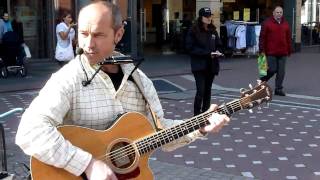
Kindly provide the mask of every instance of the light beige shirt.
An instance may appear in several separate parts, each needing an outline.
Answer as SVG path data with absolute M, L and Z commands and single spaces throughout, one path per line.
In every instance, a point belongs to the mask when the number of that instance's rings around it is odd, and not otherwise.
M 81 175 L 88 165 L 92 157 L 91 154 L 73 145 L 68 141 L 63 138 L 56 128 L 59 125 L 76 125 L 99 130 L 105 130 L 113 124 L 118 115 L 127 112 L 139 112 L 145 115 L 151 119 L 145 100 L 134 82 L 127 80 L 130 73 L 134 67 L 132 64 L 127 64 L 121 65 L 124 76 L 123 80 L 118 90 L 115 89 L 111 80 L 108 75 L 101 71 L 97 75 L 90 84 L 84 87 L 81 82 L 86 79 L 78 56 L 76 58 L 59 70 L 58 72 L 54 73 L 23 115 L 16 136 L 16 144 L 20 146 L 25 153 L 36 158 L 45 163 L 64 169 L 77 176 Z M 155 112 L 161 123 L 166 128 L 180 123 L 183 121 L 165 119 L 161 104 L 151 80 L 144 75 L 140 70 L 137 70 L 142 84 L 145 97 L 149 100 L 151 109 Z M 201 136 L 199 132 L 196 131 L 166 146 L 164 150 L 172 150 L 187 144 Z M 91 78 L 96 68 L 89 65 L 88 61 L 82 56 L 82 64 L 89 78 Z M 81 133 L 78 137 L 81 138 Z

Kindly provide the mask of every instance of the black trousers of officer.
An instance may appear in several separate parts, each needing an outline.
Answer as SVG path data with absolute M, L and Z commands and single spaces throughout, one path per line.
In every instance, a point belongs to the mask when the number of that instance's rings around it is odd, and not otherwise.
M 208 70 L 205 70 L 201 71 L 193 71 L 194 79 L 195 77 L 196 87 L 196 93 L 194 101 L 194 115 L 197 115 L 204 112 L 209 109 L 211 100 L 211 90 L 212 84 L 215 76 L 213 73 L 206 71 Z

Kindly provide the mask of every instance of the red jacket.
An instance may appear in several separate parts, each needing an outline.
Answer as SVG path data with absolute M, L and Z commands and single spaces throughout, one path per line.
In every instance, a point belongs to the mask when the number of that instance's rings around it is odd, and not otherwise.
M 291 33 L 288 22 L 284 20 L 283 16 L 280 23 L 280 24 L 272 17 L 264 21 L 260 35 L 259 45 L 260 51 L 264 53 L 268 56 L 268 55 L 275 56 L 287 56 L 291 54 Z

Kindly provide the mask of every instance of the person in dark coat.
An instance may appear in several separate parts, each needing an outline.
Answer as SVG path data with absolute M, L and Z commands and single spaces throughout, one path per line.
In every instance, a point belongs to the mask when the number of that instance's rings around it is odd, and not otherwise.
M 13 21 L 12 22 L 12 27 L 14 32 L 16 32 L 19 38 L 19 43 L 22 44 L 24 43 L 24 38 L 23 27 L 23 23 L 17 18 L 19 17 L 14 17 Z
M 283 14 L 283 10 L 281 6 L 276 6 L 273 12 L 273 16 L 266 20 L 263 24 L 262 29 L 260 34 L 259 47 L 260 54 L 266 55 L 267 59 L 268 66 L 267 75 L 260 78 L 263 81 L 268 81 L 276 73 L 275 86 L 275 95 L 282 96 L 286 95 L 283 89 L 283 83 L 285 75 L 285 68 L 287 56 L 290 56 L 292 47 L 291 46 L 291 33 L 290 28 L 288 22 L 284 19 Z
M 211 96 L 211 89 L 214 78 L 219 72 L 219 62 L 218 57 L 222 55 L 219 51 L 221 47 L 221 42 L 215 26 L 212 23 L 212 14 L 210 8 L 206 7 L 199 10 L 199 16 L 197 21 L 189 31 L 187 35 L 186 42 L 186 47 L 190 55 L 191 59 L 191 69 L 195 79 L 196 83 L 196 89 L 197 89 L 194 101 L 194 115 L 197 115 L 208 110 L 210 106 Z

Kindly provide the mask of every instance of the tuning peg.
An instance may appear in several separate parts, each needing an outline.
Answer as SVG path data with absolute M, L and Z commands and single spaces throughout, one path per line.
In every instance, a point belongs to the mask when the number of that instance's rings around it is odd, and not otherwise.
M 250 112 L 248 113 L 253 113 L 253 110 L 251 109 L 247 110 Z
M 247 89 L 241 88 L 240 89 L 240 93 L 242 93 L 243 94 L 246 90 Z
M 262 81 L 258 79 L 257 82 L 258 86 L 259 85 L 263 82 Z
M 253 89 L 253 88 L 252 84 L 249 84 L 249 88 L 252 89 Z

